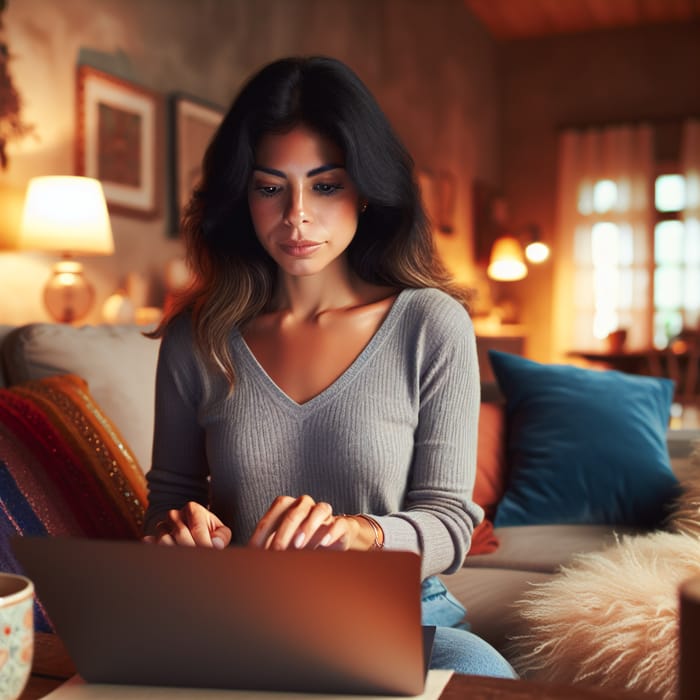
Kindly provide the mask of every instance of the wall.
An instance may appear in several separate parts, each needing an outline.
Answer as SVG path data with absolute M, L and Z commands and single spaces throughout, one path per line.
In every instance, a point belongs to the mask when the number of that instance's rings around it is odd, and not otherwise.
M 334 55 L 350 64 L 370 86 L 420 167 L 449 170 L 456 175 L 458 185 L 454 234 L 438 236 L 439 250 L 461 283 L 482 285 L 472 266 L 471 222 L 471 183 L 474 178 L 500 182 L 500 142 L 498 60 L 495 43 L 464 7 L 462 0 L 265 0 L 10 0 L 3 16 L 5 37 L 12 51 L 11 74 L 24 102 L 23 119 L 36 125 L 37 139 L 28 138 L 9 147 L 10 168 L 0 174 L 0 323 L 19 323 L 47 318 L 40 299 L 40 289 L 53 261 L 47 256 L 14 252 L 18 213 L 28 178 L 41 174 L 73 173 L 75 114 L 75 68 L 81 49 L 133 81 L 160 92 L 182 91 L 226 106 L 246 76 L 267 61 L 287 54 L 322 53 Z M 112 215 L 116 254 L 110 258 L 85 258 L 86 272 L 97 286 L 98 306 L 89 321 L 99 321 L 99 305 L 133 271 L 153 279 L 152 301 L 158 301 L 158 279 L 167 260 L 181 253 L 179 243 L 169 238 L 165 215 L 149 221 Z M 166 167 L 159 175 L 161 191 L 166 195 Z
M 540 267 L 532 266 L 526 279 L 499 290 L 516 299 L 528 332 L 527 355 L 544 361 L 552 359 L 557 323 L 554 311 L 553 284 L 559 232 L 555 230 L 557 172 L 557 133 L 563 127 L 669 119 L 700 114 L 700 83 L 696 76 L 700 60 L 700 23 L 603 32 L 545 39 L 512 41 L 502 47 L 503 73 L 503 182 L 512 224 L 517 225 L 533 222 L 540 225 L 544 236 L 553 246 L 553 261 Z

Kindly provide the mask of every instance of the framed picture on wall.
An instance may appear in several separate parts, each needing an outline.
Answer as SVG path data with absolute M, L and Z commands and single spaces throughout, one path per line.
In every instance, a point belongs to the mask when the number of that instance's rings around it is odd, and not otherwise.
M 159 150 L 157 141 L 160 101 L 158 94 L 86 65 L 79 65 L 77 69 L 76 174 L 98 178 L 102 183 L 110 211 L 147 218 L 155 216 L 159 213 L 159 195 L 157 179 Z
M 488 183 L 478 180 L 473 183 L 473 232 L 475 261 L 479 264 L 488 264 L 491 248 L 497 237 L 503 233 L 503 210 L 504 203 L 503 196 L 496 187 Z
M 170 228 L 174 236 L 178 234 L 183 211 L 201 177 L 201 163 L 205 151 L 224 115 L 223 108 L 192 96 L 183 94 L 175 94 L 169 99 L 171 167 L 171 224 Z
M 434 171 L 427 168 L 418 168 L 418 182 L 424 207 L 430 221 L 432 230 L 444 234 L 452 234 L 454 230 L 454 220 L 456 200 L 456 191 L 457 185 L 455 176 L 447 170 L 440 170 Z

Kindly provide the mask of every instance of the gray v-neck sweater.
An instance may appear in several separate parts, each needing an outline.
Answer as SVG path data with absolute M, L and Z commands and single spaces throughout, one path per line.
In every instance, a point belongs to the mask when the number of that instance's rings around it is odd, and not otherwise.
M 238 378 L 232 395 L 223 377 L 195 353 L 190 320 L 184 315 L 170 325 L 161 343 L 156 384 L 156 415 L 152 469 L 148 475 L 150 493 L 146 527 L 159 520 L 169 508 L 179 508 L 191 499 L 207 505 L 233 530 L 234 543 L 245 544 L 276 496 L 309 494 L 317 501 L 330 502 L 335 512 L 371 514 L 385 531 L 385 548 L 410 550 L 422 554 L 422 577 L 458 569 L 469 548 L 473 527 L 484 517 L 482 509 L 471 501 L 475 472 L 479 400 L 479 374 L 472 322 L 463 307 L 449 296 L 435 289 L 402 290 L 379 329 L 348 369 L 324 391 L 301 405 L 282 392 L 259 364 L 236 329 L 231 335 L 231 349 Z

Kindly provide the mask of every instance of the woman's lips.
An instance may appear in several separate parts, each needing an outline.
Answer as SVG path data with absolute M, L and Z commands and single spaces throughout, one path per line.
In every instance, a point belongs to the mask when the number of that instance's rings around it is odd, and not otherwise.
M 280 244 L 280 248 L 287 254 L 294 257 L 303 257 L 311 255 L 323 245 L 323 243 L 314 241 L 291 241 Z

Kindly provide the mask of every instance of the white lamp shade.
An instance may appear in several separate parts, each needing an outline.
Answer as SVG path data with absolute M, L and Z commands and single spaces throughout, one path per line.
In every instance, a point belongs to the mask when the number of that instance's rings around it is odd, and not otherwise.
M 108 255 L 115 252 L 109 215 L 101 183 L 94 178 L 67 176 L 44 176 L 30 179 L 26 195 L 19 240 L 19 248 L 31 250 L 59 251 L 65 253 Z
M 487 271 L 487 275 L 492 279 L 500 281 L 514 281 L 522 279 L 527 276 L 527 267 L 524 260 L 523 250 L 519 241 L 514 236 L 502 236 L 494 242 L 491 252 L 490 260 Z

